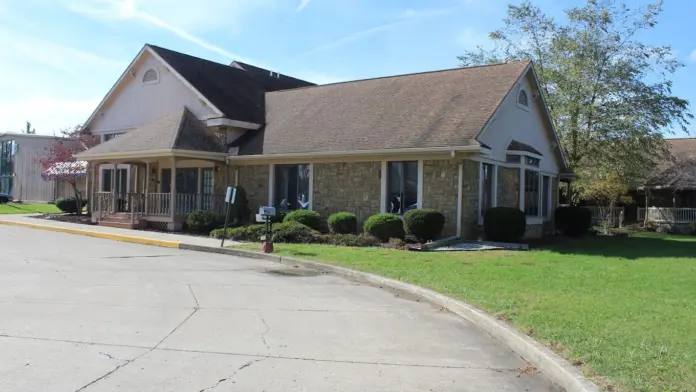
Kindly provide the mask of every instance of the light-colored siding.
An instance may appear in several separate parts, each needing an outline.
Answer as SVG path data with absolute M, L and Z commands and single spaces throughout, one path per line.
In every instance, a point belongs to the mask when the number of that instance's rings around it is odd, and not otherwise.
M 555 143 L 552 130 L 545 120 L 545 116 L 542 101 L 537 92 L 536 85 L 533 89 L 533 78 L 531 70 L 527 76 L 522 78 L 503 101 L 500 107 L 487 127 L 479 137 L 480 141 L 492 149 L 492 159 L 504 162 L 508 144 L 513 139 L 532 146 L 543 155 L 540 165 L 540 170 L 549 173 L 558 173 L 560 168 L 557 153 L 552 147 Z M 530 105 L 529 110 L 525 110 L 517 105 L 518 90 L 523 87 L 527 92 Z
M 15 140 L 17 147 L 17 152 L 15 158 L 13 185 L 12 195 L 15 200 L 44 202 L 52 200 L 54 195 L 54 183 L 51 181 L 44 181 L 41 176 L 43 168 L 39 160 L 47 154 L 46 149 L 54 139 L 49 137 L 35 136 L 29 136 L 20 134 L 12 135 L 6 135 L 0 136 L 0 141 Z
M 135 76 L 127 75 L 122 84 L 112 94 L 109 100 L 93 120 L 89 127 L 94 134 L 100 134 L 124 131 L 162 117 L 176 109 L 185 106 L 190 110 L 200 119 L 204 119 L 218 116 L 215 110 L 208 106 L 163 63 L 157 59 L 146 53 L 143 60 L 135 65 Z M 142 84 L 142 78 L 145 72 L 153 68 L 157 69 L 159 77 L 158 83 Z

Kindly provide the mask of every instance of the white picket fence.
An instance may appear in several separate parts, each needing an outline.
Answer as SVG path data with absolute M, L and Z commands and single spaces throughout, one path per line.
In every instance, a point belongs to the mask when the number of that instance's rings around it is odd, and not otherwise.
M 690 223 L 696 221 L 696 208 L 677 208 L 655 207 L 651 207 L 647 208 L 638 208 L 638 221 L 646 221 L 660 223 Z

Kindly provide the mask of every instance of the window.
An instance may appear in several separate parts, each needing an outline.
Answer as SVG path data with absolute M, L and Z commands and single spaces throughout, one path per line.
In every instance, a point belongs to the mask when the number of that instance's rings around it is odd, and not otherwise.
M 14 160 L 17 144 L 12 140 L 0 142 L 0 192 L 10 194 L 12 193 L 13 186 Z
M 142 81 L 144 84 L 151 83 L 157 82 L 158 78 L 157 70 L 153 69 L 148 69 L 143 76 Z
M 539 172 L 530 170 L 525 170 L 525 212 L 527 216 L 539 216 L 539 205 L 540 185 Z
M 274 174 L 275 178 L 274 189 L 274 205 L 278 210 L 283 211 L 302 209 L 309 209 L 310 205 L 309 185 L 311 173 L 309 164 L 299 164 L 295 165 L 276 165 Z
M 506 156 L 506 162 L 509 163 L 521 163 L 521 157 L 520 155 L 508 154 Z
M 482 216 L 484 215 L 486 211 L 494 206 L 493 199 L 494 171 L 494 167 L 492 164 L 482 163 L 481 167 L 482 185 L 481 203 L 481 207 L 480 211 Z
M 176 168 L 176 192 L 179 194 L 198 194 L 198 168 Z M 171 168 L 163 168 L 162 171 L 162 180 L 161 178 L 162 193 L 171 193 Z
M 550 214 L 550 207 L 551 191 L 550 187 L 551 183 L 551 177 L 544 175 L 542 179 L 542 215 L 544 218 L 548 218 Z
M 540 163 L 540 159 L 531 157 L 525 157 L 525 164 L 529 166 L 538 167 L 539 167 Z
M 112 185 L 114 184 L 114 180 L 113 176 L 116 175 L 115 182 L 116 187 L 115 192 L 120 194 L 127 192 L 128 176 L 128 170 L 124 168 L 122 169 L 116 169 L 116 171 L 113 169 L 103 169 L 101 173 L 101 190 L 104 192 L 112 192 L 113 190 Z
M 121 134 L 119 133 L 112 133 L 108 134 L 104 134 L 103 137 L 103 142 L 106 142 L 112 139 L 113 139 L 119 135 Z
M 528 107 L 529 105 L 528 100 L 528 96 L 526 91 L 524 90 L 520 90 L 518 94 L 518 99 L 517 101 L 518 105 L 525 107 Z
M 212 210 L 212 195 L 214 190 L 213 187 L 213 183 L 214 173 L 212 168 L 203 168 L 202 171 L 202 204 L 201 209 L 207 211 Z
M 387 211 L 396 214 L 403 214 L 409 210 L 417 208 L 418 196 L 418 161 L 404 161 L 402 162 L 388 162 L 387 171 Z

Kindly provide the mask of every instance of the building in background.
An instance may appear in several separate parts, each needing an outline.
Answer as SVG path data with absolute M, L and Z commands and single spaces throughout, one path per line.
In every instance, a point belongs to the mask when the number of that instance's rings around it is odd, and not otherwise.
M 43 167 L 39 161 L 46 153 L 46 148 L 59 137 L 46 135 L 11 133 L 1 133 L 0 138 L 0 193 L 9 193 L 16 201 L 35 202 L 47 202 L 53 200 L 58 196 L 70 196 L 57 193 L 59 191 L 69 192 L 54 181 L 47 181 L 42 178 Z

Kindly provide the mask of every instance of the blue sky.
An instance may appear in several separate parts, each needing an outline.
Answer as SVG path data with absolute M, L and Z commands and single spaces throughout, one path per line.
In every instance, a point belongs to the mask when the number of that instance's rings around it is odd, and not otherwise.
M 151 43 L 223 63 L 237 59 L 290 75 L 321 83 L 457 67 L 457 54 L 481 44 L 486 44 L 489 31 L 501 25 L 508 1 L 504 0 L 202 0 L 183 2 L 167 0 L 0 0 L 0 132 L 21 130 L 26 120 L 31 121 L 39 133 L 47 134 L 84 122 L 144 43 Z M 688 65 L 674 76 L 674 93 L 696 104 L 696 27 L 690 15 L 696 15 L 696 3 L 692 0 L 668 0 L 658 26 L 645 38 L 649 44 L 671 44 L 677 57 Z M 582 0 L 538 0 L 549 14 L 558 15 L 565 8 Z M 644 1 L 628 0 L 628 4 L 638 4 Z

